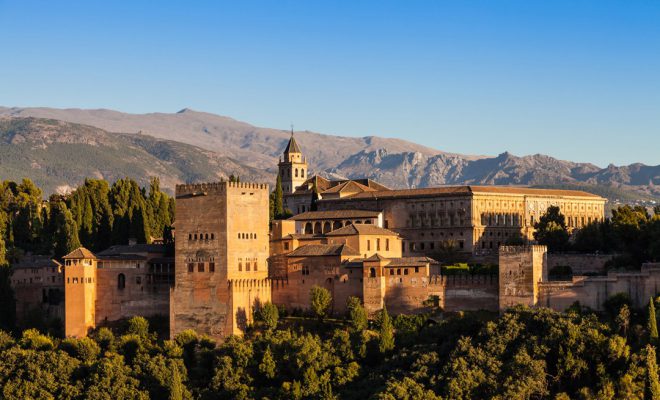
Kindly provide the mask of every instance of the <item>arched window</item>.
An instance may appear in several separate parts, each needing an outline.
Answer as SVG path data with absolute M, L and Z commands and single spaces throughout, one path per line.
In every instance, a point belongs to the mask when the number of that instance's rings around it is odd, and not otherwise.
M 323 229 L 323 233 L 326 233 L 331 231 L 331 226 L 330 222 L 325 222 L 324 225 Z
M 370 268 L 370 271 L 369 276 L 373 278 L 374 277 L 376 277 L 376 273 L 375 268 Z
M 198 238 L 196 232 L 194 235 L 194 240 L 198 240 L 196 239 Z
M 211 233 L 211 240 L 214 240 L 214 233 Z
M 320 234 L 322 233 L 322 229 L 321 224 L 320 222 L 316 222 L 314 225 L 314 234 Z
M 298 170 L 296 167 L 295 172 L 295 177 L 298 177 Z
M 209 236 L 207 232 L 205 235 L 205 240 L 208 240 L 209 238 Z
M 311 234 L 313 233 L 313 229 L 312 224 L 311 222 L 307 222 L 305 226 L 305 234 Z
M 342 222 L 340 221 L 335 221 L 333 224 L 333 230 L 334 230 L 338 229 L 342 227 Z
M 301 177 L 305 178 L 304 177 L 305 175 L 304 170 L 305 169 L 301 169 Z
M 126 279 L 124 274 L 122 273 L 120 273 L 117 278 L 117 285 L 118 289 L 124 289 L 125 287 L 125 281 Z

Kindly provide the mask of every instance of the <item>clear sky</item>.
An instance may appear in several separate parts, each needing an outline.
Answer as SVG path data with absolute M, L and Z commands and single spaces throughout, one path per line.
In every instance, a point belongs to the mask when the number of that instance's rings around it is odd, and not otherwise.
M 107 108 L 130 112 L 174 112 L 185 107 L 230 116 L 256 125 L 286 129 L 292 121 L 298 129 L 353 136 L 374 135 L 403 138 L 445 151 L 493 155 L 507 150 L 518 155 L 542 153 L 563 159 L 592 162 L 600 166 L 638 162 L 660 165 L 660 1 L 557 1 L 467 1 L 212 1 L 60 1 L 0 0 L 0 105 L 96 108 Z

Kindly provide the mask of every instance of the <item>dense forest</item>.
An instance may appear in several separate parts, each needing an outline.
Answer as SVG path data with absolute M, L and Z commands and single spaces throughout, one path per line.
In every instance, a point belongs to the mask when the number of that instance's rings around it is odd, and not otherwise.
M 608 313 L 597 315 L 576 305 L 563 314 L 546 309 L 514 308 L 501 315 L 485 313 L 460 313 L 442 318 L 399 315 L 391 318 L 384 309 L 374 321 L 368 321 L 359 300 L 352 298 L 346 319 L 323 319 L 323 301 L 315 308 L 316 316 L 294 317 L 268 303 L 255 312 L 255 322 L 242 337 L 231 337 L 219 344 L 192 331 L 185 331 L 170 340 L 162 340 L 143 317 L 134 317 L 113 330 L 103 327 L 92 332 L 88 339 L 56 339 L 32 329 L 14 337 L 0 330 L 0 396 L 6 399 L 382 399 L 585 399 L 658 399 L 660 395 L 656 348 L 658 341 L 655 305 L 652 300 L 647 310 L 630 310 L 627 297 L 619 295 L 608 300 Z

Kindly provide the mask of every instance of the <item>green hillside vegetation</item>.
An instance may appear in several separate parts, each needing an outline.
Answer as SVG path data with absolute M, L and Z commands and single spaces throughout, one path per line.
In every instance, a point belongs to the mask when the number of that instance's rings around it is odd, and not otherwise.
M 485 313 L 461 313 L 429 325 L 425 316 L 398 315 L 392 318 L 384 311 L 367 326 L 360 301 L 350 301 L 350 311 L 344 320 L 278 318 L 278 313 L 255 311 L 256 321 L 242 337 L 233 336 L 220 344 L 189 329 L 166 341 L 150 330 L 148 322 L 139 316 L 131 319 L 119 329 L 98 328 L 84 339 L 59 339 L 31 329 L 14 336 L 0 330 L 0 396 L 5 399 L 307 399 L 459 400 L 480 399 L 653 399 L 658 388 L 657 353 L 657 325 L 653 309 L 631 311 L 626 296 L 618 296 L 610 305 L 610 313 L 597 315 L 576 306 L 564 314 L 545 309 L 514 308 L 500 315 Z
M 83 183 L 85 177 L 93 177 L 113 182 L 125 176 L 133 176 L 140 185 L 148 185 L 150 177 L 160 177 L 164 187 L 171 191 L 176 183 L 207 181 L 215 181 L 233 174 L 240 175 L 247 179 L 265 181 L 266 174 L 210 152 L 187 144 L 140 135 L 109 133 L 98 128 L 52 120 L 29 118 L 17 119 L 0 119 L 0 178 L 8 180 L 19 180 L 27 176 L 46 191 L 51 192 Z

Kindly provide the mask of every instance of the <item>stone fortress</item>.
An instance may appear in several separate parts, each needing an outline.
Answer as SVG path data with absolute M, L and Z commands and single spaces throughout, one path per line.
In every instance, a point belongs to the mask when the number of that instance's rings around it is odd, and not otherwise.
M 532 189 L 519 187 L 467 186 L 393 190 L 368 179 L 335 181 L 310 175 L 306 160 L 292 134 L 279 165 L 285 207 L 295 215 L 269 224 L 269 185 L 226 182 L 177 185 L 174 254 L 168 254 L 164 244 L 114 246 L 96 254 L 81 248 L 64 257 L 62 263 L 42 257 L 27 258 L 13 268 L 12 284 L 17 296 L 18 319 L 25 319 L 36 309 L 63 320 L 66 336 L 84 337 L 89 329 L 135 315 L 168 317 L 171 337 L 189 328 L 219 340 L 233 334 L 241 334 L 252 321 L 253 311 L 267 301 L 293 310 L 310 308 L 309 290 L 316 285 L 327 288 L 333 296 L 332 313 L 343 313 L 349 296 L 361 298 L 370 314 L 386 306 L 391 313 L 419 313 L 437 305 L 448 311 L 485 309 L 496 311 L 518 304 L 550 307 L 561 311 L 576 301 L 599 310 L 604 300 L 616 292 L 627 292 L 636 304 L 643 304 L 660 286 L 660 265 L 646 264 L 640 272 L 591 277 L 575 276 L 572 281 L 548 282 L 549 265 L 576 265 L 579 273 L 599 271 L 607 257 L 547 254 L 546 247 L 532 244 L 534 224 L 550 205 L 558 205 L 572 230 L 604 218 L 604 198 L 580 191 Z M 490 259 L 499 264 L 498 275 L 442 275 L 440 267 L 442 252 L 449 249 L 471 260 Z M 520 246 L 507 246 L 514 239 L 526 243 Z

